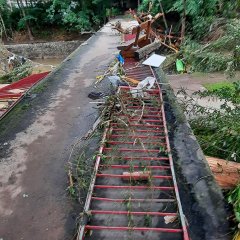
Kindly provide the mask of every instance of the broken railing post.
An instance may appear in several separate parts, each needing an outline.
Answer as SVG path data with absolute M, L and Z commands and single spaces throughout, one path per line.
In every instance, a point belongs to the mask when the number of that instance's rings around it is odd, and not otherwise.
M 141 30 L 141 27 L 139 26 L 137 27 L 137 31 L 136 38 L 134 43 L 134 47 L 137 47 L 138 46 L 138 42 Z

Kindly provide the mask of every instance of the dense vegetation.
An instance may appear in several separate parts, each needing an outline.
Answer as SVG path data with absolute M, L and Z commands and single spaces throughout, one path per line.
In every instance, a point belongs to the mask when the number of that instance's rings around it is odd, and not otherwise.
M 175 68 L 175 62 L 176 58 L 182 59 L 186 66 L 187 72 L 200 71 L 205 71 L 209 72 L 220 71 L 225 71 L 231 79 L 236 71 L 240 70 L 240 0 L 148 0 L 135 1 L 141 3 L 138 8 L 139 12 L 146 12 L 150 11 L 153 15 L 159 12 L 162 6 L 169 22 L 173 25 L 173 32 L 181 33 L 184 39 L 179 52 L 173 56 L 173 65 Z M 99 28 L 109 15 L 116 15 L 125 9 L 119 9 L 123 0 L 12 0 L 0 0 L 0 39 L 10 40 L 16 32 L 23 31 L 27 33 L 30 40 L 39 34 L 44 34 L 48 35 L 51 29 L 60 29 L 70 32 L 90 31 Z M 228 160 L 240 162 L 240 83 L 236 82 L 230 87 L 225 87 L 200 93 L 196 93 L 194 97 L 186 96 L 184 104 L 186 111 L 195 116 L 190 119 L 190 123 L 206 155 L 224 158 Z M 211 96 L 220 98 L 223 102 L 220 109 L 211 109 L 195 104 L 195 96 L 202 97 Z M 228 201 L 233 204 L 237 222 L 240 222 L 240 186 L 239 186 L 229 194 Z M 24 76 L 19 73 L 28 75 L 30 71 L 28 66 L 24 66 L 23 69 L 18 68 L 2 77 L 0 81 L 12 82 Z M 4 58 L 0 45 L 0 59 Z M 152 2 L 152 8 L 150 8 L 150 2 Z
M 68 31 L 79 31 L 90 30 L 94 27 L 99 27 L 105 20 L 108 13 L 108 9 L 114 1 L 106 0 L 50 0 L 46 1 L 36 0 L 18 0 L 14 1 L 0 0 L 0 34 L 6 38 L 11 38 L 15 31 L 27 30 L 30 39 L 33 39 L 34 33 L 47 28 L 51 29 L 52 27 L 57 28 L 63 28 Z M 112 7 L 112 13 L 116 15 L 116 9 Z
M 105 21 L 107 16 L 110 14 L 116 15 L 120 12 L 117 8 L 121 6 L 124 0 L 39 0 L 13 0 L 9 1 L 5 0 L 0 0 L 0 33 L 6 37 L 11 37 L 13 32 L 25 29 L 28 33 L 31 40 L 34 34 L 39 29 L 55 27 L 63 28 L 69 31 L 81 31 L 90 30 L 94 27 L 100 26 Z M 163 8 L 166 13 L 173 13 L 180 19 L 182 16 L 185 23 L 188 35 L 197 40 L 202 40 L 208 31 L 210 26 L 219 18 L 225 18 L 230 19 L 235 18 L 238 14 L 240 6 L 240 0 L 203 0 L 199 1 L 191 0 L 152 0 L 153 7 L 150 11 L 154 14 L 159 12 L 160 8 L 159 4 L 162 3 Z M 138 11 L 149 11 L 149 0 L 142 0 Z M 180 23 L 176 25 L 178 31 L 181 27 L 181 20 Z M 186 20 L 184 17 L 186 14 Z

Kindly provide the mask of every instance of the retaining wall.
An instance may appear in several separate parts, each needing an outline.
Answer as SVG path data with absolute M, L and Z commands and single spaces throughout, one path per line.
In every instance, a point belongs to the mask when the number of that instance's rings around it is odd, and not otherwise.
M 57 58 L 62 57 L 60 58 L 65 58 L 71 53 L 79 47 L 83 41 L 77 40 L 73 41 L 65 41 L 53 42 L 39 43 L 23 44 L 9 45 L 5 45 L 6 48 L 11 52 L 24 57 L 32 59 L 47 58 Z

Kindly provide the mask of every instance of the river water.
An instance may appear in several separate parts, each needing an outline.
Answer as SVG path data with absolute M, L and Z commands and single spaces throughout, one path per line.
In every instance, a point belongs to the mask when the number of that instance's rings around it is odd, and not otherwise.
M 45 59 L 30 59 L 34 62 L 34 66 L 33 73 L 35 73 L 51 71 L 57 67 L 64 59 L 65 58 L 47 58 Z

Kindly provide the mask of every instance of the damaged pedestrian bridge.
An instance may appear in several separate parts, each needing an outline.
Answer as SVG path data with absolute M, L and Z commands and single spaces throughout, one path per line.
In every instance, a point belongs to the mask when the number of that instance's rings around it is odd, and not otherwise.
M 227 215 L 224 206 L 223 196 L 210 170 L 204 155 L 161 69 L 142 63 L 154 50 L 157 44 L 151 40 L 157 36 L 151 34 L 150 23 L 141 27 L 148 29 L 142 36 L 141 29 L 137 27 L 134 39 L 125 46 L 118 46 L 121 38 L 116 30 L 111 30 L 117 19 L 105 26 L 65 60 L 62 66 L 42 80 L 47 86 L 44 92 L 40 92 L 35 99 L 27 99 L 31 104 L 24 114 L 18 116 L 18 124 L 11 129 L 11 134 L 1 133 L 7 143 L 2 152 L 3 160 L 9 160 L 10 167 L 5 169 L 7 173 L 18 163 L 24 165 L 21 175 L 17 176 L 12 189 L 3 181 L 1 193 L 5 193 L 17 188 L 30 194 L 27 198 L 21 199 L 22 194 L 16 194 L 8 199 L 1 198 L 0 205 L 5 206 L 8 201 L 10 210 L 1 215 L 0 237 L 14 239 L 18 237 L 30 240 L 34 231 L 35 240 L 50 239 L 69 239 L 72 233 L 73 220 L 69 220 L 70 210 L 75 212 L 79 221 L 77 239 L 112 239 L 125 239 L 202 240 L 223 240 L 228 239 Z M 88 149 L 94 162 L 87 164 L 94 165 L 86 198 L 80 200 L 85 204 L 80 213 L 78 205 L 73 210 L 64 196 L 66 175 L 64 167 L 69 156 L 69 150 L 76 139 L 83 139 L 87 131 L 92 128 L 100 115 L 95 106 L 104 100 L 104 124 L 97 155 L 92 148 Z M 113 61 L 117 63 L 118 71 L 124 72 L 124 77 L 114 83 L 119 86 L 115 94 L 93 102 L 86 96 L 97 88 L 104 90 L 110 89 L 109 72 L 105 67 Z M 53 226 L 66 226 L 53 228 L 52 231 L 42 231 L 49 228 L 45 223 L 47 218 Z M 95 83 L 96 71 L 103 73 L 103 65 L 106 72 Z M 145 78 L 151 79 L 144 88 L 139 86 Z M 118 61 L 113 59 L 118 54 L 117 47 L 122 54 Z M 20 216 L 24 213 L 25 221 L 21 221 L 15 216 Z M 12 122 L 12 116 L 9 115 L 5 126 Z M 9 229 L 16 225 L 16 236 Z M 29 221 L 34 216 L 38 216 L 39 221 Z M 23 153 L 21 159 L 17 157 L 19 153 Z M 133 23 L 126 20 L 125 25 Z M 151 44 L 151 50 L 145 47 Z M 40 207 L 36 207 L 36 200 Z M 84 145 L 84 139 L 80 144 Z
M 119 47 L 123 56 L 118 57 L 119 63 L 123 65 L 124 79 L 129 85 L 124 84 L 119 77 L 120 85 L 115 96 L 115 100 L 105 103 L 110 105 L 108 124 L 104 128 L 101 145 L 97 155 L 92 178 L 82 214 L 78 235 L 78 239 L 156 239 L 173 240 L 208 239 L 226 239 L 227 226 L 223 200 L 221 192 L 214 179 L 199 145 L 190 128 L 169 86 L 164 77 L 164 73 L 158 68 L 151 67 L 163 59 L 156 54 L 144 62 L 139 60 L 139 56 L 144 59 L 152 50 L 150 29 L 146 29 L 146 34 L 139 41 L 140 27 L 138 32 L 133 43 L 125 47 Z M 151 78 L 154 82 L 146 81 Z

